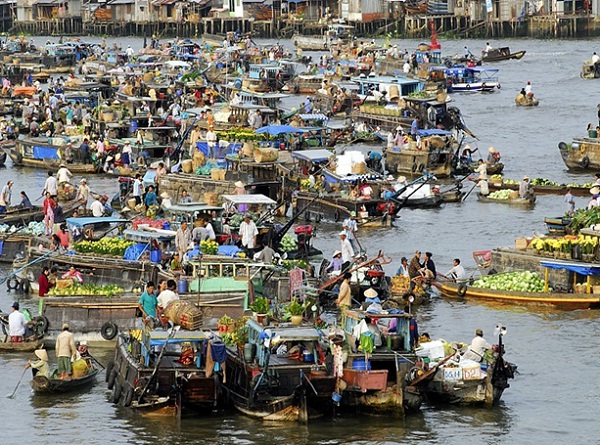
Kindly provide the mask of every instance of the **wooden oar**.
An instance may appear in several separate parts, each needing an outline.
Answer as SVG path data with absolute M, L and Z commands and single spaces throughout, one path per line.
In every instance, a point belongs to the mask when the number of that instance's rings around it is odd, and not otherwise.
M 6 397 L 10 399 L 14 399 L 17 390 L 28 368 L 25 368 L 14 390 L 11 394 L 7 395 Z

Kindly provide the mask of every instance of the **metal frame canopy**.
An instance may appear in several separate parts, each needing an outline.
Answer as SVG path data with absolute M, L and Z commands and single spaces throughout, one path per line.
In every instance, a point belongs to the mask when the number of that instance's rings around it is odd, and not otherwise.
M 325 161 L 329 159 L 335 155 L 333 153 L 325 149 L 316 149 L 314 150 L 307 150 L 295 151 L 291 153 L 291 157 L 310 162 L 318 162 Z
M 264 195 L 260 194 L 249 194 L 247 195 L 222 195 L 224 199 L 233 203 L 234 204 L 264 204 L 262 205 L 276 204 L 276 201 Z
M 117 223 L 127 223 L 131 221 L 125 219 L 109 217 L 82 217 L 78 218 L 67 218 L 66 223 L 78 227 L 82 227 L 88 225 L 98 224 Z

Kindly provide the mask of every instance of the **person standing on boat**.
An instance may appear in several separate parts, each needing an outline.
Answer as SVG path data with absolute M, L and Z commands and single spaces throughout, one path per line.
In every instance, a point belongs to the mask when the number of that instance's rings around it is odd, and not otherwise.
M 38 288 L 39 286 L 38 296 L 41 297 L 45 296 L 53 286 L 49 278 L 50 274 L 50 270 L 46 265 L 43 269 L 41 274 L 38 280 Z
M 42 192 L 42 196 L 43 196 L 49 192 L 50 196 L 54 196 L 58 194 L 58 183 L 57 179 L 53 176 L 53 172 L 52 171 L 48 171 L 48 177 L 45 182 L 44 188 Z
M 353 252 L 358 250 L 358 248 L 355 235 L 358 230 L 358 227 L 356 219 L 356 212 L 351 210 L 349 217 L 344 220 L 343 224 L 343 228 L 346 233 L 347 238 L 351 245 Z
M 487 165 L 481 158 L 478 162 L 478 166 L 474 172 L 479 174 L 479 175 L 477 179 L 482 180 L 487 180 Z
M 4 185 L 0 193 L 0 214 L 5 214 L 10 206 L 11 205 L 12 189 L 13 181 L 9 180 L 5 186 Z
M 414 120 L 412 121 L 411 126 L 411 135 L 413 139 L 413 140 L 417 141 L 418 132 L 420 128 L 421 119 L 420 116 L 416 116 Z
M 129 168 L 130 162 L 131 164 L 132 149 L 130 144 L 127 140 L 124 145 L 122 149 L 121 157 L 123 164 L 125 168 Z
M 342 263 L 342 270 L 347 270 L 352 262 L 355 254 L 351 243 L 348 237 L 348 231 L 344 230 L 339 234 L 341 241 Z
M 487 57 L 489 53 L 489 52 L 493 50 L 493 48 L 488 41 L 487 43 L 486 41 L 486 48 L 485 46 L 484 56 Z
M 80 201 L 83 207 L 86 208 L 88 203 L 91 191 L 88 185 L 87 186 L 87 181 L 84 177 L 80 182 L 80 185 L 78 189 L 77 194 L 75 200 Z
M 351 305 L 351 293 L 350 280 L 353 275 L 349 272 L 345 272 L 343 278 L 343 280 L 340 286 L 338 296 L 335 303 L 341 310 L 349 309 Z
M 147 324 L 153 320 L 157 318 L 157 308 L 158 302 L 155 290 L 155 285 L 153 281 L 149 281 L 146 286 L 146 290 L 142 294 L 138 302 L 138 306 L 143 316 L 143 321 Z
M 250 214 L 246 213 L 244 219 L 240 225 L 239 230 L 239 235 L 241 239 L 241 244 L 244 249 L 248 252 L 254 249 L 257 243 L 258 230 L 256 225 L 251 218 Z
M 136 206 L 141 204 L 142 202 L 143 186 L 142 175 L 138 173 L 135 178 L 133 182 L 132 193 L 132 195 L 135 200 L 136 204 Z
M 50 380 L 51 375 L 48 364 L 49 358 L 46 349 L 40 349 L 33 351 L 38 360 L 32 361 L 30 359 L 24 369 L 32 368 L 33 373 L 34 377 L 37 376 L 43 376 Z
M 574 214 L 575 210 L 575 203 L 574 198 L 572 194 L 572 190 L 569 186 L 568 188 L 564 198 L 564 202 L 567 203 L 567 209 L 566 214 L 570 216 Z
M 174 279 L 169 279 L 166 284 L 167 288 L 160 293 L 157 298 L 157 305 L 159 309 L 158 314 L 161 314 L 162 312 L 167 306 L 171 301 L 179 300 L 179 297 L 175 291 L 177 285 Z
M 528 176 L 524 176 L 522 181 L 520 182 L 519 189 L 519 197 L 521 198 L 525 198 L 529 195 L 530 191 L 529 179 Z
M 206 133 L 206 137 L 207 145 L 208 149 L 207 156 L 210 159 L 216 158 L 217 154 L 216 152 L 217 140 L 218 139 L 213 126 L 209 126 L 208 130 Z
M 9 330 L 9 334 L 11 343 L 20 343 L 24 341 L 25 335 L 27 328 L 27 321 L 25 317 L 19 310 L 20 307 L 18 302 L 14 302 L 12 305 L 12 311 L 8 318 Z
M 175 245 L 178 252 L 180 258 L 183 258 L 186 251 L 191 242 L 192 238 L 191 232 L 188 227 L 188 223 L 185 221 L 183 221 L 180 226 L 176 233 L 175 240 Z
M 77 361 L 77 350 L 76 348 L 73 334 L 69 330 L 69 325 L 65 322 L 62 326 L 62 332 L 57 336 L 56 343 L 56 355 L 58 359 L 58 379 L 69 379 L 72 373 L 72 360 Z
M 475 336 L 469 346 L 467 351 L 463 354 L 462 358 L 479 362 L 483 360 L 484 355 L 487 350 L 491 349 L 491 345 L 483 338 L 483 331 L 480 329 L 476 329 Z
M 529 96 L 533 94 L 532 91 L 532 86 L 530 81 L 527 81 L 527 83 L 524 89 L 525 89 L 526 96 Z
M 459 258 L 455 258 L 453 261 L 453 266 L 445 275 L 457 282 L 459 282 L 465 279 L 466 277 L 466 273 L 464 267 L 460 264 L 461 262 Z
M 43 202 L 44 217 L 45 233 L 46 235 L 51 236 L 54 223 L 54 211 L 56 207 L 56 204 L 50 192 L 47 192 L 45 200 Z

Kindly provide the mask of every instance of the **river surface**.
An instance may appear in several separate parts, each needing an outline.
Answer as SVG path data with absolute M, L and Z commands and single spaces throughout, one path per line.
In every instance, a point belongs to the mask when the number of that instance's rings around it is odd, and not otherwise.
M 557 310 L 436 300 L 418 311 L 419 328 L 436 338 L 469 342 L 476 328 L 482 328 L 491 343 L 494 325 L 501 323 L 509 329 L 505 339 L 507 358 L 519 365 L 519 372 L 497 408 L 487 409 L 452 407 L 436 409 L 425 406 L 421 413 L 402 420 L 366 417 L 335 417 L 304 426 L 261 423 L 238 415 L 222 414 L 206 417 L 184 418 L 180 424 L 139 418 L 108 403 L 103 377 L 91 391 L 60 397 L 34 397 L 29 390 L 27 374 L 14 399 L 7 399 L 22 374 L 26 356 L 10 354 L 0 355 L 0 418 L 4 427 L 0 443 L 7 445 L 29 443 L 147 444 L 161 442 L 177 444 L 372 444 L 500 444 L 597 443 L 597 420 L 600 416 L 598 359 L 600 352 L 599 311 L 562 312 Z M 582 60 L 590 58 L 597 42 L 519 40 L 498 42 L 491 40 L 492 46 L 510 46 L 513 51 L 528 51 L 521 61 L 507 61 L 488 66 L 498 68 L 502 90 L 489 94 L 452 95 L 456 105 L 461 109 L 468 126 L 480 139 L 467 141 L 472 146 L 477 145 L 484 156 L 491 145 L 501 152 L 507 177 L 519 180 L 525 175 L 563 182 L 591 182 L 591 175 L 567 174 L 556 144 L 584 133 L 588 122 L 595 123 L 600 81 L 579 79 Z M 416 249 L 433 252 L 439 272 L 447 272 L 454 257 L 460 257 L 469 273 L 476 273 L 471 251 L 514 245 L 514 238 L 544 231 L 543 217 L 563 214 L 566 207 L 561 196 L 539 196 L 534 210 L 529 211 L 498 205 L 479 203 L 473 195 L 463 204 L 447 204 L 437 210 L 403 210 L 395 227 L 365 229 L 358 233 L 360 242 L 371 255 L 381 250 L 393 258 L 387 272 L 395 270 L 401 256 L 410 257 Z M 0 185 L 14 179 L 13 200 L 25 189 L 32 199 L 40 195 L 46 172 L 14 168 L 9 163 L 8 168 L 0 170 Z M 339 247 L 339 225 L 319 225 L 315 245 L 327 254 Z M 515 108 L 514 96 L 530 80 L 541 105 L 536 108 Z M 466 43 L 474 54 L 483 49 L 486 41 L 442 41 L 443 54 L 461 54 Z M 92 176 L 87 180 L 93 191 L 116 193 L 116 181 Z M 0 308 L 7 310 L 13 299 L 4 286 L 0 290 Z M 106 364 L 113 351 L 94 347 L 92 352 Z M 402 49 L 416 48 L 417 41 L 393 41 Z M 139 48 L 142 40 L 122 38 L 119 43 Z M 24 306 L 36 309 L 36 299 L 23 301 Z M 579 208 L 586 204 L 586 198 L 575 198 Z M 6 268 L 0 270 L 0 277 L 5 276 Z M 38 36 L 37 43 L 47 40 Z

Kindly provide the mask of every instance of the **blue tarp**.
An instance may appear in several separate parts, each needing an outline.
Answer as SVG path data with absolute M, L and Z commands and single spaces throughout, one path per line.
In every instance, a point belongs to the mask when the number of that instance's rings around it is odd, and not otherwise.
M 241 251 L 241 249 L 234 245 L 220 245 L 218 248 L 218 254 L 226 256 L 235 257 L 236 254 Z
M 559 262 L 541 261 L 540 264 L 544 267 L 551 269 L 566 270 L 582 275 L 586 276 L 591 275 L 596 275 L 600 274 L 600 266 L 596 266 L 589 264 L 582 264 L 563 262 Z
M 143 252 L 149 248 L 149 244 L 138 243 L 128 247 L 124 252 L 123 259 L 127 260 L 136 261 L 139 259 Z
M 58 149 L 53 147 L 34 146 L 33 149 L 34 159 L 59 159 L 58 153 Z
M 262 134 L 267 133 L 271 135 L 276 135 L 288 133 L 304 133 L 309 132 L 316 129 L 314 128 L 305 128 L 307 127 L 300 128 L 289 125 L 268 125 L 255 130 L 255 134 Z
M 126 219 L 107 217 L 80 217 L 78 218 L 67 218 L 67 223 L 74 226 L 78 227 L 82 227 L 88 225 L 94 224 L 109 223 L 125 223 L 130 221 Z
M 442 135 L 446 136 L 454 134 L 450 131 L 449 131 L 441 129 L 424 129 L 422 130 L 418 130 L 418 135 L 421 136 Z

